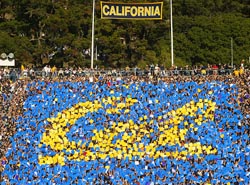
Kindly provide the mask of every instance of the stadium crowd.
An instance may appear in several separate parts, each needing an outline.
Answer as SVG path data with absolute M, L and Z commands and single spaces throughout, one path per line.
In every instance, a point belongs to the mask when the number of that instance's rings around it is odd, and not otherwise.
M 84 83 L 85 82 L 98 84 L 98 87 L 112 88 L 113 85 L 115 90 L 120 90 L 117 86 L 121 80 L 121 85 L 145 84 L 143 83 L 157 85 L 162 83 L 167 84 L 179 84 L 180 86 L 186 83 L 207 84 L 205 83 L 223 82 L 228 87 L 228 91 L 233 92 L 230 102 L 236 107 L 226 107 L 228 112 L 237 117 L 236 109 L 240 110 L 243 116 L 236 125 L 224 125 L 220 131 L 227 130 L 227 126 L 235 130 L 237 138 L 233 142 L 231 146 L 233 155 L 228 155 L 229 159 L 217 159 L 211 160 L 209 164 L 220 163 L 216 160 L 221 161 L 221 165 L 227 167 L 227 160 L 232 161 L 234 168 L 239 171 L 231 176 L 227 174 L 220 174 L 228 177 L 222 180 L 221 177 L 214 176 L 216 169 L 201 169 L 194 172 L 191 169 L 192 176 L 183 172 L 183 170 L 178 162 L 175 164 L 171 163 L 171 168 L 168 169 L 166 162 L 162 162 L 158 165 L 156 165 L 158 169 L 166 169 L 171 170 L 171 176 L 166 174 L 158 173 L 154 176 L 151 169 L 157 169 L 152 167 L 146 162 L 148 169 L 141 175 L 135 170 L 131 171 L 135 178 L 121 178 L 119 182 L 116 177 L 118 172 L 114 169 L 108 169 L 99 174 L 93 179 L 89 179 L 89 181 L 94 180 L 96 184 L 145 184 L 149 185 L 156 184 L 171 184 L 197 184 L 202 182 L 209 184 L 218 184 L 230 182 L 237 184 L 246 184 L 250 183 L 250 142 L 249 138 L 250 134 L 250 71 L 241 69 L 231 74 L 226 74 L 218 75 L 218 73 L 207 74 L 203 71 L 195 75 L 183 75 L 176 73 L 170 76 L 140 76 L 132 75 L 128 77 L 113 76 L 108 74 L 104 76 L 86 76 L 76 75 L 72 76 L 64 75 L 58 76 L 59 72 L 54 75 L 52 71 L 50 75 L 45 75 L 41 77 L 32 76 L 32 72 L 27 74 L 23 78 L 18 75 L 11 74 L 9 78 L 3 78 L 3 72 L 0 78 L 0 146 L 0 182 L 4 182 L 7 184 L 19 184 L 16 182 L 29 182 L 33 185 L 32 181 L 39 179 L 39 175 L 24 179 L 21 174 L 13 175 L 12 173 L 10 176 L 4 171 L 6 166 L 14 171 L 18 169 L 18 164 L 10 164 L 10 161 L 15 160 L 13 154 L 6 155 L 7 151 L 12 151 L 13 142 L 19 143 L 11 138 L 17 133 L 20 122 L 16 121 L 20 119 L 24 113 L 23 107 L 27 98 L 32 95 L 43 94 L 43 91 L 53 88 L 50 84 L 61 83 L 70 88 L 67 82 L 74 83 Z M 200 158 L 189 157 L 191 167 L 198 163 L 204 165 Z M 54 174 L 50 183 L 59 184 L 63 182 L 59 179 L 60 174 Z M 65 181 L 77 184 L 80 178 L 76 179 L 69 177 L 64 177 Z M 125 168 L 129 167 L 127 165 L 123 166 L 120 160 L 116 165 Z M 234 84 L 237 86 L 237 92 L 229 88 Z M 238 149 L 233 148 L 237 144 L 241 144 L 242 147 Z M 187 91 L 179 89 L 176 93 L 182 93 Z M 218 125 L 222 118 L 216 117 Z M 15 149 L 14 154 L 23 151 Z M 148 179 L 147 176 L 151 177 L 155 176 L 157 178 Z M 92 170 L 82 170 L 86 173 Z M 47 91 L 48 97 L 51 92 Z M 203 89 L 199 89 L 196 91 L 203 91 Z M 139 181 L 144 178 L 148 180 Z M 222 98 L 219 93 L 218 98 Z M 43 178 L 48 176 L 43 174 Z M 201 179 L 197 178 L 202 175 Z M 195 92 L 194 96 L 198 96 Z M 154 163 L 158 163 L 156 159 Z M 213 180 L 217 178 L 219 181 Z M 225 106 L 222 103 L 221 107 Z M 38 123 L 34 125 L 37 127 Z M 41 86 L 40 82 L 43 82 Z M 71 90 L 74 91 L 73 87 Z
M 171 67 L 170 69 L 166 69 L 162 66 L 155 65 L 151 65 L 147 66 L 143 69 L 138 68 L 137 66 L 133 68 L 127 67 L 123 69 L 105 69 L 96 67 L 94 70 L 87 68 L 76 67 L 58 68 L 54 66 L 47 65 L 42 68 L 24 67 L 24 66 L 20 69 L 16 68 L 10 69 L 6 68 L 0 69 L 0 75 L 3 78 L 8 78 L 14 81 L 22 76 L 25 77 L 29 76 L 32 79 L 39 77 L 63 77 L 68 76 L 66 77 L 82 76 L 80 77 L 92 75 L 99 76 L 99 75 L 124 76 L 129 76 L 133 75 L 140 76 L 157 76 L 164 77 L 176 75 L 184 76 L 193 75 L 210 75 L 214 74 L 223 75 L 228 75 L 233 72 L 238 73 L 242 73 L 243 68 L 236 69 L 236 68 L 233 69 L 227 65 L 223 65 L 219 64 L 220 65 L 197 66 L 191 67 L 187 65 L 186 67 Z

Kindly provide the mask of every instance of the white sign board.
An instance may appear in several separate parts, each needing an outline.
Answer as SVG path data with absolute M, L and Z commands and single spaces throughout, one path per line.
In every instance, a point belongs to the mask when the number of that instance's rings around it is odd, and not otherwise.
M 0 59 L 0 66 L 13 66 L 11 67 L 15 66 L 15 60 L 14 59 L 8 60 L 10 59 Z

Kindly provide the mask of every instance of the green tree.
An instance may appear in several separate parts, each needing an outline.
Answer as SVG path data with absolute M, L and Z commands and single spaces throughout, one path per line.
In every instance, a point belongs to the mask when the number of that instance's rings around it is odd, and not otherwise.
M 76 66 L 89 66 L 90 62 L 91 34 L 92 1 L 86 0 L 65 0 L 55 1 L 43 0 L 39 1 L 35 0 L 1 0 L 0 5 L 0 52 L 14 52 L 17 63 L 17 65 L 25 64 L 41 67 L 47 64 L 61 66 L 65 65 Z M 250 26 L 249 15 L 249 4 L 248 0 L 178 0 L 173 1 L 174 45 L 175 63 L 178 65 L 195 65 L 211 63 L 230 63 L 231 57 L 231 38 L 233 38 L 234 44 L 234 56 L 235 62 L 239 64 L 240 60 L 249 58 L 250 41 L 249 26 Z M 164 1 L 163 14 L 163 20 L 157 21 L 108 20 L 100 20 L 100 3 L 96 0 L 95 43 L 98 49 L 98 56 L 95 64 L 105 67 L 116 67 L 135 66 L 144 67 L 152 63 L 170 67 L 170 40 L 169 1 Z M 134 2 L 124 0 L 120 2 Z M 157 0 L 151 0 L 151 2 L 157 2 Z

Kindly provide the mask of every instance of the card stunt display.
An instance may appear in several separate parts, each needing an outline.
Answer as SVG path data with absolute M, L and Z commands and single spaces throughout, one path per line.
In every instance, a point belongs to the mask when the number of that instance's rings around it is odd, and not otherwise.
M 100 183 L 104 173 L 111 173 L 110 180 L 113 184 L 121 184 L 125 181 L 131 184 L 138 182 L 142 184 L 162 184 L 191 182 L 213 184 L 220 183 L 225 184 L 234 182 L 236 178 L 242 178 L 246 183 L 249 179 L 244 167 L 249 159 L 245 153 L 249 152 L 249 148 L 245 145 L 249 137 L 245 134 L 246 127 L 239 126 L 243 116 L 237 106 L 236 98 L 237 90 L 236 85 L 230 85 L 220 82 L 199 84 L 192 82 L 169 84 L 161 82 L 155 85 L 150 83 L 142 82 L 135 84 L 128 84 L 123 81 L 117 81 L 106 84 L 87 82 L 72 83 L 68 82 L 56 82 L 45 85 L 45 82 L 35 82 L 28 85 L 27 90 L 29 96 L 24 104 L 24 116 L 19 118 L 17 132 L 12 139 L 12 146 L 5 156 L 10 159 L 3 174 L 13 184 L 93 184 Z M 214 171 L 212 176 L 208 173 L 202 173 L 209 169 Z M 33 92 L 34 87 L 42 92 L 38 94 Z M 238 165 L 234 164 L 236 159 Z

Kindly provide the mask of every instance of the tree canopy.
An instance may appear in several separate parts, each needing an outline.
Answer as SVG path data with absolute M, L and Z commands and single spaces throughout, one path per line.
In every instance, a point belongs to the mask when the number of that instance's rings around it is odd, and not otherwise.
M 40 68 L 46 64 L 61 66 L 66 65 L 72 65 L 90 67 L 92 1 L 86 0 L 1 0 L 0 5 L 0 53 L 6 53 L 13 52 L 18 65 L 32 65 Z M 235 63 L 239 63 L 243 59 L 248 61 L 250 48 L 250 5 L 249 0 L 173 0 L 174 47 L 175 61 L 176 65 L 201 65 L 219 63 L 230 63 L 231 59 L 231 39 L 233 39 L 234 59 Z M 108 67 L 116 67 L 135 66 L 144 67 L 152 63 L 162 65 L 166 67 L 170 67 L 170 16 L 169 1 L 164 1 L 163 19 L 155 21 L 115 20 L 104 20 L 100 19 L 100 1 L 96 0 L 95 33 L 95 45 L 97 50 L 97 54 L 95 64 L 99 66 Z M 157 2 L 154 0 L 143 0 L 140 2 Z M 123 0 L 123 2 L 133 2 L 127 1 Z

